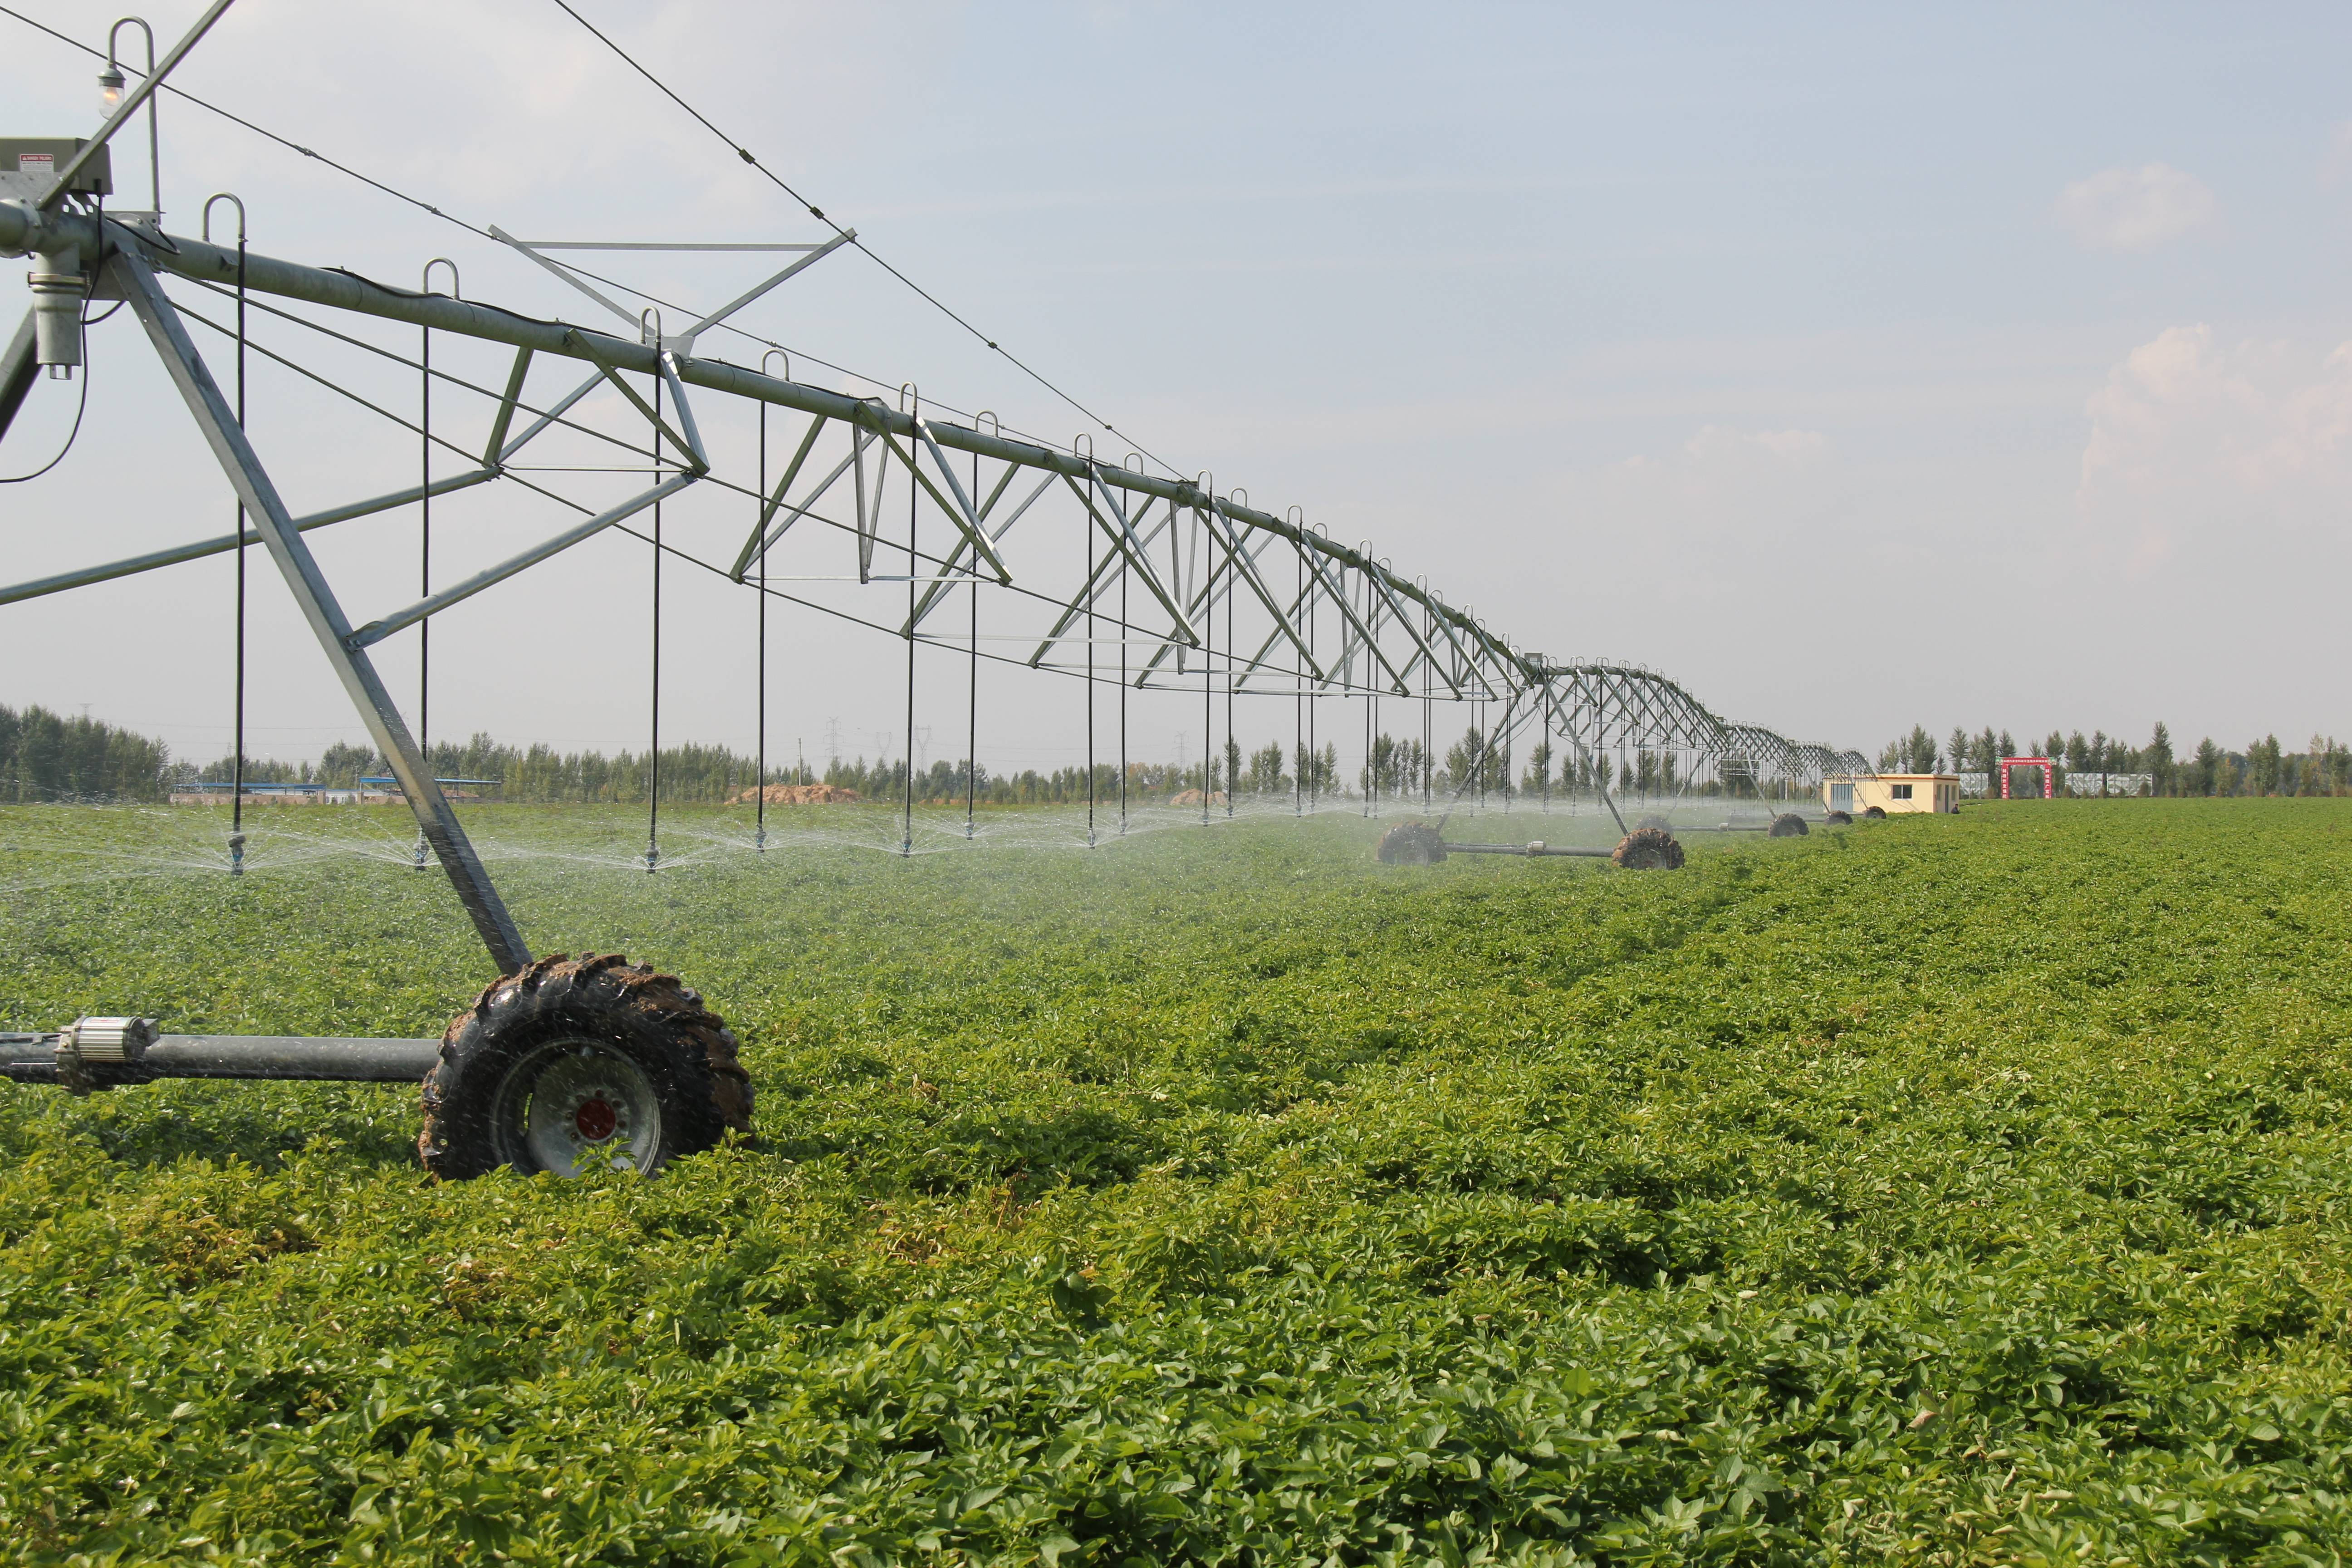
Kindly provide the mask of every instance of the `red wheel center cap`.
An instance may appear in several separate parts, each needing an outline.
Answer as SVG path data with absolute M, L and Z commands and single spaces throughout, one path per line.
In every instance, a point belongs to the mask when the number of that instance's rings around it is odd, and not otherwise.
M 582 1137 L 592 1142 L 600 1142 L 611 1136 L 616 1129 L 618 1118 L 614 1109 L 602 1096 L 589 1100 L 579 1106 L 574 1116 L 575 1127 Z

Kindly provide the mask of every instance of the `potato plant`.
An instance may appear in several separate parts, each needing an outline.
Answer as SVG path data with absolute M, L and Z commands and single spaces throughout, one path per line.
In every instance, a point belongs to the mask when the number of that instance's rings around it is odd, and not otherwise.
M 89 1097 L 0 1085 L 0 1542 L 31 1563 L 2317 1563 L 2352 1545 L 2351 1244 L 2352 812 L 2324 801 L 2025 803 L 1781 838 L 1697 839 L 1684 871 L 1637 875 L 1576 859 L 1376 865 L 1377 824 L 1336 817 L 1159 833 L 1091 853 L 723 853 L 648 878 L 572 854 L 630 826 L 590 809 L 478 811 L 525 931 L 545 949 L 621 951 L 683 974 L 734 1025 L 759 1093 L 759 1142 L 685 1161 L 659 1178 L 425 1180 L 415 1161 L 415 1095 L 399 1089 L 163 1084 Z M 383 860 L 322 854 L 230 879 L 184 870 L 19 885 L 0 910 L 0 1022 L 52 1028 L 81 1013 L 139 1011 L 174 1031 L 434 1035 L 487 976 L 445 883 Z M 0 842 L 113 844 L 133 872 L 152 815 L 21 807 L 0 814 Z

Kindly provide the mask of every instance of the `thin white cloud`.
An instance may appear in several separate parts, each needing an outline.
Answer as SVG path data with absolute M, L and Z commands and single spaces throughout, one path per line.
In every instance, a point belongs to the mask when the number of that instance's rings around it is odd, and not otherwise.
M 2120 539 L 2138 569 L 2159 563 L 2189 539 L 2258 528 L 2330 526 L 2352 501 L 2352 342 L 2324 352 L 2311 345 L 2252 342 L 2218 347 L 2209 325 L 2171 327 L 2131 352 L 2085 405 L 2093 426 L 2082 458 L 2077 503 L 2086 522 Z
M 2085 248 L 2136 250 L 2150 249 L 2212 221 L 2218 205 L 2212 192 L 2198 177 L 2158 162 L 2134 168 L 2115 167 L 2066 185 L 2054 205 L 2054 217 Z

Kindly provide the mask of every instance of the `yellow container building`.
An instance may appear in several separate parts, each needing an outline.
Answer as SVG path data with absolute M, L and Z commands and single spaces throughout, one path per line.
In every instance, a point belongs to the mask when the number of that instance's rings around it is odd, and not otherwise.
M 1955 813 L 1958 810 L 1959 781 L 1957 774 L 1914 774 L 1883 773 L 1832 776 L 1824 780 L 1822 797 L 1826 809 L 1861 816 L 1874 808 L 1886 815 L 1905 813 Z

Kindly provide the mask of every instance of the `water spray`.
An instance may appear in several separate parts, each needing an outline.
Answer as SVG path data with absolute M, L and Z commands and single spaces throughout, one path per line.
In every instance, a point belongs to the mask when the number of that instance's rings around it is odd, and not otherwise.
M 1519 649 L 1430 586 L 1286 515 L 1134 457 L 1127 468 L 1007 432 L 992 416 L 950 423 L 906 386 L 899 405 L 847 394 L 698 353 L 697 339 L 856 236 L 715 247 L 793 254 L 763 282 L 672 334 L 656 307 L 632 311 L 562 258 L 615 245 L 487 234 L 616 319 L 587 326 L 459 296 L 409 289 L 248 251 L 162 231 L 159 215 L 109 215 L 109 143 L 229 5 L 215 0 L 191 31 L 127 94 L 94 138 L 0 142 L 0 256 L 35 258 L 32 309 L 0 356 L 0 438 L 44 371 L 66 381 L 86 362 L 84 305 L 92 296 L 127 303 L 223 471 L 240 512 L 234 533 L 0 588 L 1 605 L 246 548 L 263 546 L 384 764 L 417 829 L 405 863 L 440 868 L 483 945 L 491 979 L 438 1042 L 163 1036 L 147 1020 L 94 1018 L 10 1043 L 7 1074 L 87 1090 L 166 1076 L 353 1078 L 424 1073 L 427 1168 L 453 1177 L 505 1165 L 565 1172 L 625 1162 L 642 1171 L 750 1128 L 751 1098 L 724 1025 L 677 981 L 612 954 L 572 959 L 533 952 L 446 793 L 429 761 L 429 620 L 601 533 L 620 528 L 650 544 L 646 875 L 696 857 L 664 854 L 661 837 L 661 575 L 666 553 L 685 556 L 761 595 L 761 735 L 753 849 L 766 852 L 765 596 L 904 638 L 908 706 L 897 853 L 915 852 L 913 721 L 919 643 L 968 656 L 965 844 L 975 841 L 980 592 L 990 591 L 992 636 L 1038 639 L 1034 654 L 989 657 L 1087 682 L 1088 845 L 1097 845 L 1094 706 L 1108 564 L 1119 571 L 1121 833 L 1154 825 L 1128 803 L 1127 709 L 1132 693 L 1169 692 L 1203 717 L 1199 824 L 1211 822 L 1219 776 L 1215 697 L 1223 683 L 1225 819 L 1240 815 L 1238 702 L 1247 696 L 1289 696 L 1295 722 L 1292 816 L 1312 815 L 1337 777 L 1318 747 L 1319 700 L 1363 696 L 1375 740 L 1379 697 L 1439 699 L 1479 705 L 1477 757 L 1465 782 L 1484 791 L 1494 748 L 1515 713 L 1580 747 L 1675 745 L 1715 757 L 1762 757 L 1790 778 L 1868 771 L 1863 760 L 1725 723 L 1664 678 L 1624 665 L 1556 665 Z M 337 312 L 418 329 L 421 378 L 419 483 L 299 518 L 291 512 L 191 335 L 198 326 L 244 343 L 247 298 L 290 333 L 326 331 Z M 435 583 L 428 501 L 455 489 L 519 479 L 518 457 L 551 428 L 653 459 L 646 488 L 616 502 L 599 495 L 562 531 L 461 581 Z M 353 623 L 304 538 L 312 530 L 404 509 L 419 504 L 419 599 Z M 752 489 L 717 470 L 696 424 L 695 399 L 743 399 L 808 422 L 772 488 L 763 460 Z M 699 483 L 749 497 L 758 514 L 733 563 L 701 560 L 667 538 L 662 502 Z M 899 466 L 908 490 L 905 618 L 876 607 L 874 558 L 886 531 L 882 489 Z M 375 645 L 418 627 L 417 722 L 412 731 L 376 666 Z M 1048 494 L 1076 502 L 1087 549 L 1080 552 L 1007 536 Z M 445 369 L 451 338 L 513 352 L 502 392 Z M 478 447 L 452 441 L 435 383 L 487 399 L 488 437 Z M 232 874 L 245 873 L 242 697 L 229 847 Z M 573 411 L 592 393 L 615 393 L 630 433 L 614 436 Z M 959 586 L 971 595 L 961 637 L 925 622 Z M 704 243 L 630 239 L 617 249 L 697 251 Z M 204 315 L 209 298 L 236 300 L 236 329 Z M 434 447 L 466 458 L 466 471 L 435 477 Z M 276 353 L 329 392 L 381 407 Z M 854 473 L 854 520 L 833 486 Z M 1539 843 L 1503 847 L 1524 856 L 1570 852 Z M 820 557 L 779 572 L 777 551 Z

